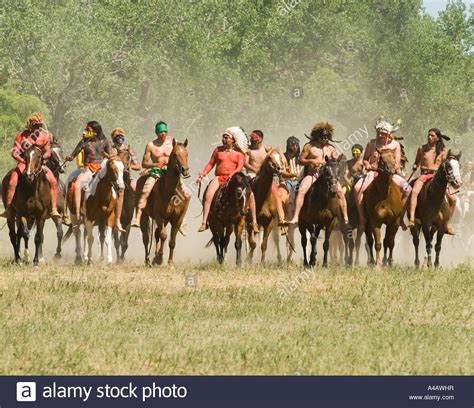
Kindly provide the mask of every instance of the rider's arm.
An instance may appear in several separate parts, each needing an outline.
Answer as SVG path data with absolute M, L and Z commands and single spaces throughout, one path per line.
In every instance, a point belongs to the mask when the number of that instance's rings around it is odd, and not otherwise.
M 112 153 L 112 142 L 111 144 L 110 140 L 106 140 L 104 146 L 104 152 L 108 154 L 109 155 L 113 154 Z
M 309 144 L 306 144 L 304 147 L 302 152 L 299 158 L 298 163 L 304 166 L 312 164 L 312 159 L 308 159 L 309 150 L 310 150 Z
M 245 154 L 240 152 L 239 151 L 237 166 L 235 172 L 236 173 L 242 171 L 243 168 L 245 163 Z
M 419 169 L 421 160 L 422 158 L 422 147 L 419 147 L 417 151 L 417 153 L 414 164 L 413 165 L 412 170 L 415 171 Z
M 131 169 L 136 171 L 140 171 L 141 169 L 140 163 L 138 161 L 136 155 L 134 151 L 130 149 L 130 157 Z
M 50 158 L 51 156 L 51 145 L 49 140 L 48 139 L 46 143 L 43 147 L 43 159 L 46 160 Z
M 152 162 L 151 157 L 151 151 L 150 144 L 147 144 L 142 160 L 142 167 L 145 169 L 152 168 L 156 167 L 155 163 Z
M 80 152 L 83 148 L 85 142 L 84 139 L 81 139 L 71 154 L 71 155 L 66 158 L 66 159 L 70 159 L 69 161 L 73 160 Z
M 257 173 L 257 169 L 254 167 L 249 163 L 250 157 L 248 153 L 245 156 L 245 162 L 244 166 L 248 171 L 252 172 Z
M 16 137 L 14 143 L 11 153 L 12 157 L 18 162 L 23 163 L 25 163 L 25 160 L 21 157 L 22 149 L 23 151 L 21 144 L 21 134 L 19 133 Z
M 395 171 L 397 171 L 400 169 L 401 165 L 401 147 L 399 143 L 395 149 L 395 161 L 396 165 L 395 167 Z
M 202 178 L 206 176 L 212 169 L 216 163 L 218 149 L 216 147 L 207 165 L 206 165 L 199 178 Z
M 369 142 L 366 147 L 364 154 L 363 161 L 364 169 L 367 170 L 371 170 L 372 168 L 372 167 L 369 160 L 370 160 L 371 152 L 370 146 L 370 142 Z

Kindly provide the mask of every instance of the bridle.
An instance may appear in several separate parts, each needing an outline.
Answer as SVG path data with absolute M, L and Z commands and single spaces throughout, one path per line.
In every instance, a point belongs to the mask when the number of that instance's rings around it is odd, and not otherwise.
M 32 178 L 33 180 L 36 179 L 43 170 L 43 153 L 41 148 L 35 145 L 31 148 L 29 153 L 31 154 L 31 150 L 33 149 L 38 152 L 40 156 L 39 160 L 39 164 L 37 168 L 33 173 L 32 171 Z M 28 177 L 25 173 L 27 171 L 30 164 L 30 162 L 25 168 L 24 173 L 26 177 Z M 26 165 L 26 161 L 25 159 L 25 163 Z
M 176 153 L 175 149 L 174 148 L 170 156 L 170 162 L 173 159 L 175 163 L 173 168 L 178 172 L 179 176 L 185 179 L 190 177 L 189 171 L 189 167 L 186 167 L 181 164 Z

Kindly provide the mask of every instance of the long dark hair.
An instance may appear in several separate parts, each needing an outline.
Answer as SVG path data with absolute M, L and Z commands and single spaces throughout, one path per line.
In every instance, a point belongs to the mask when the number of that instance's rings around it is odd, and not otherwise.
M 101 126 L 97 121 L 89 121 L 87 124 L 88 127 L 92 128 L 97 137 L 98 140 L 105 140 L 106 138 Z
M 289 146 L 295 144 L 299 145 L 298 146 L 298 149 L 294 157 L 299 157 L 300 153 L 300 145 L 299 147 L 300 142 L 299 139 L 294 136 L 291 136 L 287 139 L 286 144 L 286 150 L 284 154 L 284 155 L 289 163 L 290 159 L 289 152 Z
M 436 143 L 436 157 L 438 157 L 444 149 L 445 147 L 444 140 L 442 140 L 448 137 L 444 135 L 443 135 L 439 128 L 432 128 L 430 129 L 429 129 L 428 133 L 433 132 L 435 133 L 438 139 Z

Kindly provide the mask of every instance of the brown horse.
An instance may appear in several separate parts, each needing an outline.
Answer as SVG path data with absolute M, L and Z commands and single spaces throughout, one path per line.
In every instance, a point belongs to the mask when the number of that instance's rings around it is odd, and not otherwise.
M 447 224 L 450 214 L 449 205 L 445 198 L 446 188 L 450 185 L 457 190 L 461 185 L 461 178 L 459 160 L 462 154 L 454 155 L 449 150 L 447 159 L 440 166 L 432 179 L 425 183 L 419 194 L 415 213 L 416 219 L 415 227 L 411 229 L 415 251 L 415 264 L 418 269 L 420 265 L 418 250 L 420 241 L 419 236 L 420 230 L 422 230 L 426 242 L 427 262 L 428 267 L 432 267 L 432 241 L 435 233 L 437 232 L 437 238 L 435 247 L 436 255 L 434 266 L 439 267 L 439 258 L 441 250 L 442 240 L 447 228 Z
M 115 248 L 116 250 L 117 262 L 120 262 L 124 260 L 125 254 L 128 248 L 128 242 L 135 205 L 135 194 L 131 186 L 131 174 L 130 176 L 131 159 L 130 146 L 127 147 L 129 148 L 119 151 L 118 156 L 124 164 L 124 187 L 125 185 L 121 220 L 121 224 L 125 231 L 126 232 L 120 232 L 114 227 L 113 233 Z
M 380 254 L 382 246 L 381 233 L 381 228 L 384 223 L 386 227 L 385 237 L 383 241 L 384 251 L 383 265 L 387 264 L 392 265 L 393 259 L 393 251 L 395 243 L 395 236 L 399 228 L 403 211 L 402 193 L 397 185 L 392 179 L 393 175 L 395 174 L 396 162 L 393 152 L 389 151 L 383 151 L 377 150 L 380 155 L 378 166 L 378 174 L 364 192 L 363 207 L 366 213 L 367 222 L 365 230 L 369 252 L 369 263 L 378 266 L 382 264 Z M 375 238 L 375 245 L 376 257 L 374 261 L 373 248 Z M 389 253 L 387 258 L 387 250 Z
M 321 167 L 318 178 L 305 196 L 303 207 L 299 217 L 298 223 L 303 251 L 305 266 L 314 266 L 316 263 L 316 245 L 321 229 L 325 228 L 325 239 L 323 245 L 324 254 L 323 261 L 323 267 L 328 267 L 328 257 L 330 237 L 339 215 L 339 200 L 337 194 L 339 175 L 339 161 L 326 157 L 326 164 Z M 307 240 L 307 232 L 310 233 L 311 250 L 310 257 L 308 262 L 306 250 Z
M 186 148 L 188 143 L 187 138 L 184 143 L 179 143 L 173 140 L 173 149 L 170 155 L 166 172 L 155 184 L 152 193 L 148 199 L 145 210 L 141 216 L 140 223 L 145 249 L 145 263 L 149 265 L 150 240 L 149 233 L 149 220 L 150 216 L 156 223 L 155 236 L 156 242 L 154 264 L 162 265 L 163 259 L 164 245 L 167 238 L 166 229 L 167 223 L 171 224 L 168 265 L 173 265 L 174 250 L 176 245 L 176 236 L 183 221 L 190 202 L 190 194 L 184 190 L 182 179 L 190 177 L 188 162 L 188 153 Z M 137 183 L 137 189 L 136 198 L 140 197 L 140 189 L 142 188 L 146 178 L 142 176 Z
M 114 156 L 108 156 L 106 163 L 101 169 L 96 172 L 93 178 L 88 185 L 86 190 L 83 208 L 85 212 L 84 216 L 88 245 L 87 260 L 89 264 L 92 262 L 93 228 L 95 224 L 105 229 L 105 241 L 107 248 L 107 263 L 112 264 L 112 230 L 114 225 L 115 215 L 115 208 L 118 189 L 124 188 L 123 173 L 124 165 L 118 157 Z
M 261 247 L 261 263 L 265 262 L 265 255 L 268 243 L 269 236 L 274 226 L 274 220 L 278 219 L 276 200 L 271 189 L 275 188 L 273 177 L 284 171 L 284 157 L 278 148 L 273 148 L 269 150 L 257 176 L 251 182 L 251 187 L 255 197 L 257 220 L 258 224 L 263 227 L 263 235 Z M 255 233 L 249 222 L 247 225 L 247 231 L 249 244 L 250 248 L 248 257 L 251 263 L 256 246 Z
M 223 263 L 231 235 L 233 231 L 235 235 L 236 262 L 237 266 L 241 266 L 242 259 L 241 255 L 242 241 L 241 237 L 246 224 L 246 207 L 248 194 L 250 191 L 250 185 L 248 177 L 241 172 L 237 172 L 230 179 L 219 187 L 214 196 L 211 205 L 209 216 L 209 224 L 213 237 L 209 244 L 214 243 L 216 250 L 218 263 Z
M 43 168 L 42 149 L 37 146 L 32 146 L 25 150 L 23 156 L 25 163 L 25 171 L 20 175 L 14 198 L 12 204 L 12 210 L 11 215 L 7 220 L 9 230 L 10 240 L 14 250 L 15 262 L 20 262 L 20 239 L 24 237 L 25 243 L 25 251 L 28 250 L 29 231 L 34 222 L 36 223 L 35 244 L 35 253 L 33 261 L 34 265 L 38 266 L 39 260 L 42 250 L 44 224 L 51 210 L 51 188 Z M 5 204 L 9 181 L 12 171 L 18 170 L 12 170 L 2 179 L 2 199 Z M 54 222 L 61 225 L 61 218 Z M 60 256 L 60 248 L 56 255 Z

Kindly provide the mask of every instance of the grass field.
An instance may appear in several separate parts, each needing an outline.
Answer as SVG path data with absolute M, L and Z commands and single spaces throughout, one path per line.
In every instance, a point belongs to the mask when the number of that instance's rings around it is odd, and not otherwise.
M 407 268 L 384 270 L 334 268 L 305 273 L 297 266 L 280 269 L 275 266 L 237 269 L 230 267 L 223 269 L 213 264 L 182 265 L 170 271 L 165 268 L 148 269 L 131 263 L 123 266 L 64 267 L 43 264 L 37 271 L 30 267 L 10 266 L 4 258 L 0 272 L 1 326 L 0 338 L 0 375 L 67 374 L 164 374 L 363 375 L 403 375 L 474 374 L 473 274 L 471 267 L 463 265 L 451 270 L 411 270 Z

